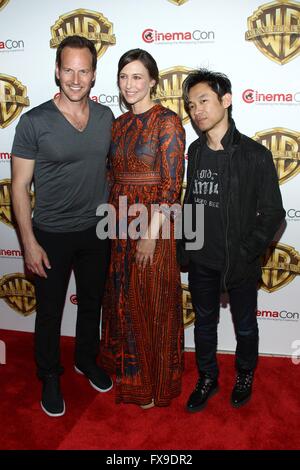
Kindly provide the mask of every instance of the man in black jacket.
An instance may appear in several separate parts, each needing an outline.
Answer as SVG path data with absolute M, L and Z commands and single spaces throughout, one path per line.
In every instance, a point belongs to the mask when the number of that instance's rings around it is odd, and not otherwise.
M 204 205 L 204 244 L 202 249 L 185 251 L 188 257 L 189 284 L 195 315 L 195 343 L 197 364 L 200 378 L 187 403 L 187 411 L 194 412 L 202 410 L 210 397 L 218 391 L 217 338 L 217 328 L 219 313 L 220 295 L 223 290 L 228 292 L 237 341 L 236 354 L 237 377 L 231 396 L 231 403 L 236 408 L 246 403 L 251 396 L 253 378 L 258 356 L 258 328 L 256 316 L 257 304 L 257 284 L 261 275 L 260 258 L 272 240 L 285 215 L 271 151 L 238 131 L 231 117 L 232 105 L 231 83 L 226 75 L 201 69 L 190 73 L 183 83 L 183 95 L 186 109 L 200 137 L 190 145 L 188 153 L 187 186 L 184 204 L 191 204 L 193 209 L 199 204 Z

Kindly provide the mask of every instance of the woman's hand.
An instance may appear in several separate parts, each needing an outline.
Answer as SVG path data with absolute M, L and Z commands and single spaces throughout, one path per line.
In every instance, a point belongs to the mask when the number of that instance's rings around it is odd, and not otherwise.
M 137 243 L 136 251 L 136 255 L 135 257 L 137 265 L 141 268 L 145 268 L 149 260 L 151 266 L 153 259 L 153 258 L 156 245 L 156 239 L 140 239 Z

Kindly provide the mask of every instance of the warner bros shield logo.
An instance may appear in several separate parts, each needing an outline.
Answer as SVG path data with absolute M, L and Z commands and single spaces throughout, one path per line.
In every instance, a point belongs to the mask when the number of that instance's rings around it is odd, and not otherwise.
M 291 282 L 292 282 L 295 277 L 300 274 L 300 254 L 292 247 L 288 245 L 274 242 L 275 243 L 271 244 L 264 257 L 262 268 L 262 281 L 261 288 L 268 292 L 273 292 L 282 288 Z
M 3 299 L 7 305 L 18 313 L 24 316 L 28 316 L 35 311 L 36 307 L 35 289 L 33 283 L 22 273 L 13 273 L 2 276 L 4 277 L 0 278 L 0 299 Z
M 9 0 L 0 0 L 0 10 L 6 6 L 8 4 Z
M 0 74 L 0 128 L 4 128 L 8 126 L 20 115 L 22 111 L 25 106 L 29 106 L 30 102 L 27 96 L 27 89 L 16 77 L 3 74 Z
M 279 0 L 262 5 L 247 19 L 248 30 L 245 35 L 246 41 L 253 41 L 256 46 L 266 57 L 275 62 L 282 65 L 287 63 L 300 54 L 300 3 L 287 0 L 285 1 Z
M 50 48 L 57 48 L 62 40 L 69 36 L 76 35 L 85 37 L 93 42 L 97 51 L 97 55 L 98 59 L 104 54 L 109 46 L 116 44 L 116 39 L 113 33 L 113 25 L 102 13 L 83 9 L 78 9 L 62 15 L 59 18 L 51 28 L 51 33 Z
M 180 6 L 187 2 L 188 1 L 190 0 L 167 0 L 170 1 L 172 3 L 173 3 L 178 6 Z
M 16 227 L 16 222 L 14 218 L 12 210 L 11 193 L 11 179 L 4 179 L 0 181 L 0 221 L 9 226 L 13 228 Z M 33 209 L 35 200 L 34 198 L 34 194 L 31 190 L 30 192 L 31 206 Z
M 300 171 L 300 133 L 292 130 L 278 127 L 278 128 L 269 129 L 257 132 L 254 136 L 253 139 L 265 146 L 272 152 L 274 163 L 277 171 L 280 185 L 295 177 Z
M 195 315 L 193 309 L 191 297 L 188 287 L 186 284 L 182 284 L 182 288 L 183 312 L 183 317 L 184 327 L 186 328 L 193 324 L 195 319 Z
M 189 121 L 189 117 L 184 108 L 184 102 L 182 96 L 182 84 L 184 80 L 192 69 L 182 66 L 177 66 L 171 68 L 160 71 L 159 77 L 159 81 L 155 97 L 154 96 L 155 101 L 160 102 L 164 106 L 172 110 L 178 114 L 182 120 L 183 124 L 185 124 Z

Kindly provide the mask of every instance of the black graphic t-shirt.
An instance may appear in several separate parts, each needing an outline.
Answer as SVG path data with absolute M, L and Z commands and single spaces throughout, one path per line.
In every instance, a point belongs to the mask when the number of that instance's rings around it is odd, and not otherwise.
M 220 203 L 221 205 L 220 194 L 220 178 L 226 161 L 227 155 L 223 150 L 217 151 L 212 150 L 205 144 L 203 148 L 200 160 L 200 166 L 196 171 L 195 177 L 191 187 L 190 201 L 193 205 L 200 204 L 204 205 L 204 243 L 203 248 L 192 254 L 192 259 L 196 262 L 204 265 L 213 269 L 221 270 L 224 263 L 225 254 L 224 231 L 221 216 Z M 193 223 L 194 228 L 196 223 Z

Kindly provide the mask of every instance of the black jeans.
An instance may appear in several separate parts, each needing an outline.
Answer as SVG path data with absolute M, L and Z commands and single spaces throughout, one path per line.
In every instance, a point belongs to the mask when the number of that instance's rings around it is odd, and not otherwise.
M 198 369 L 200 375 L 207 374 L 216 379 L 219 373 L 216 354 L 217 348 L 217 329 L 219 317 L 221 287 L 221 272 L 190 262 L 189 273 L 189 284 L 195 316 L 195 326 L 194 330 L 195 338 L 196 357 Z M 253 370 L 256 366 L 258 355 L 258 328 L 256 315 L 257 305 L 257 281 L 250 281 L 228 291 L 237 344 L 236 351 L 236 366 L 237 370 Z
M 35 283 L 37 306 L 37 312 L 35 326 L 35 355 L 38 376 L 42 378 L 49 374 L 61 374 L 63 370 L 60 361 L 60 333 L 62 316 L 71 270 L 74 269 L 78 309 L 77 314 L 75 351 L 75 364 L 82 368 L 87 368 L 92 365 L 96 364 L 96 358 L 99 351 L 100 333 L 100 314 L 107 270 L 109 262 L 110 246 L 109 240 L 99 240 L 96 234 L 96 227 L 94 226 L 84 231 L 63 233 L 52 233 L 34 229 L 36 239 L 46 252 L 50 261 L 51 269 L 45 269 L 48 277 L 44 278 L 35 275 Z

